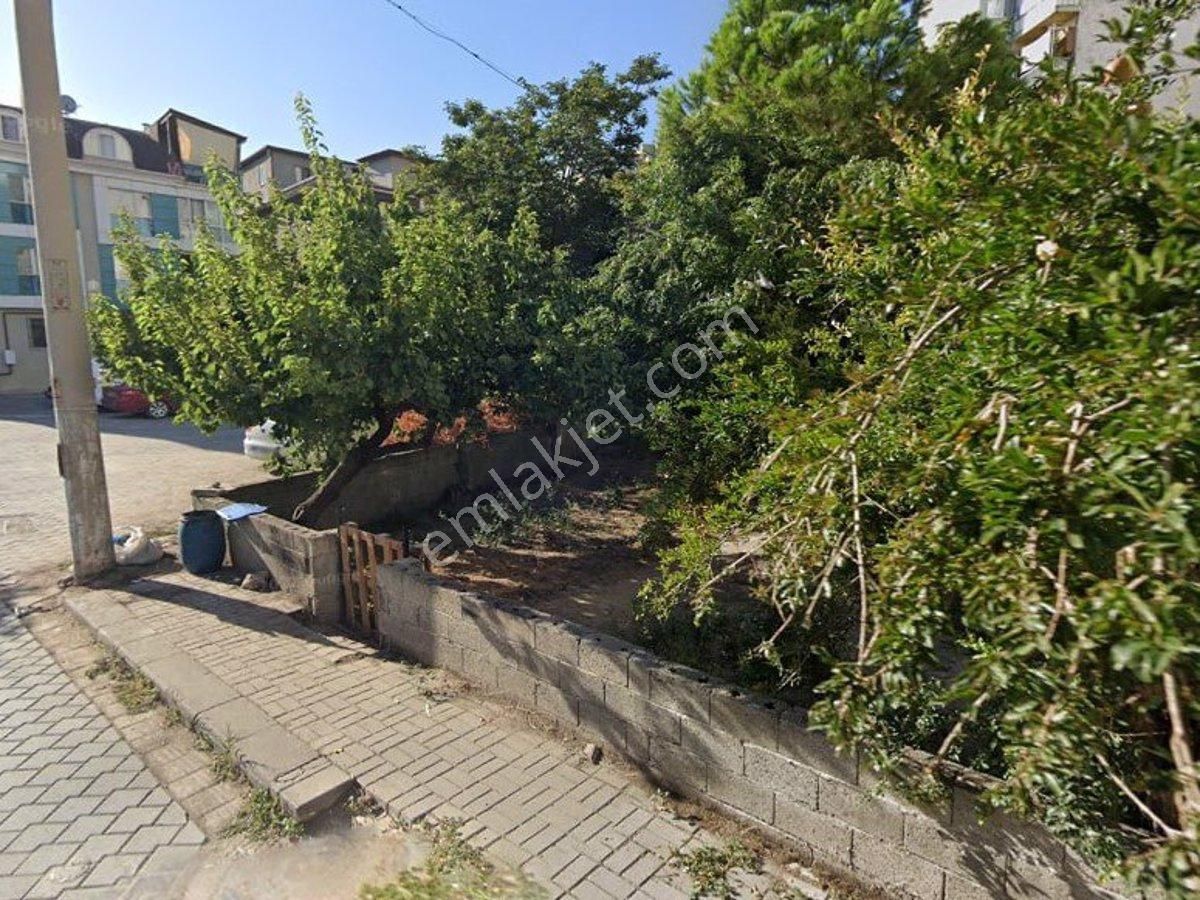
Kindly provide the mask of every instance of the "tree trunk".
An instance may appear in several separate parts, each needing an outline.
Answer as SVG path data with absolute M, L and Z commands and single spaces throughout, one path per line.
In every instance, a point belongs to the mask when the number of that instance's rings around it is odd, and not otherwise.
M 344 489 L 361 470 L 383 453 L 382 444 L 391 433 L 394 419 L 389 417 L 380 420 L 375 431 L 352 449 L 347 454 L 311 494 L 296 507 L 293 513 L 293 522 L 308 527 L 315 527 L 315 521 L 337 500 Z

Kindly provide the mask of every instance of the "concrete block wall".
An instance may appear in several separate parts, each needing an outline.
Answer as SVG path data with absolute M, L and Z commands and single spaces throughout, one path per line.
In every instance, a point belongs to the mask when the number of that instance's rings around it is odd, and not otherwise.
M 226 534 L 229 561 L 234 567 L 244 571 L 269 571 L 284 592 L 306 601 L 315 620 L 334 624 L 341 619 L 342 596 L 340 546 L 336 529 L 319 531 L 304 527 L 267 513 L 227 523 Z M 216 491 L 193 491 L 193 506 L 197 509 L 216 509 L 226 505 L 230 500 Z
M 417 561 L 406 560 L 380 568 L 379 630 L 383 643 L 418 661 L 452 670 L 488 690 L 595 737 L 627 758 L 658 784 L 751 824 L 768 835 L 807 851 L 813 859 L 898 894 L 928 900 L 972 900 L 991 897 L 1081 898 L 1118 896 L 1098 887 L 1084 864 L 1041 827 L 997 813 L 980 822 L 977 800 L 985 777 L 963 770 L 945 802 L 921 807 L 888 791 L 862 761 L 836 753 L 824 736 L 806 727 L 806 712 L 754 697 L 699 672 L 661 660 L 642 648 L 519 605 L 456 589 L 425 573 Z
M 501 478 L 509 478 L 520 464 L 527 461 L 541 461 L 531 435 L 514 433 L 490 435 L 487 444 L 468 444 L 460 448 L 452 446 L 402 450 L 372 462 L 344 488 L 339 498 L 316 522 L 317 529 L 335 528 L 343 522 L 355 522 L 366 527 L 377 522 L 420 516 L 433 508 L 452 490 L 495 492 L 498 488 L 490 473 L 494 469 Z M 238 486 L 220 492 L 228 501 L 253 502 L 267 506 L 271 514 L 288 519 L 296 506 L 315 489 L 318 480 L 313 472 Z

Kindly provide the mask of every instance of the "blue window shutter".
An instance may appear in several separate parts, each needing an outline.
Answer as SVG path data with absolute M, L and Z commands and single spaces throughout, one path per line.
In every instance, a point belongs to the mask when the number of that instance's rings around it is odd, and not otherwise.
M 180 238 L 178 207 L 178 198 L 174 196 L 149 194 L 152 222 L 152 231 L 153 235 L 166 234 L 176 238 Z
M 117 299 L 117 293 L 113 245 L 97 244 L 101 286 L 101 293 L 112 299 Z
M 8 162 L 0 162 L 0 223 L 32 224 L 31 207 L 25 203 L 19 203 L 15 206 L 11 203 L 12 199 L 9 190 L 8 176 L 26 177 L 28 168 L 23 164 Z
M 15 295 L 36 296 L 40 294 L 40 284 L 36 276 L 23 278 L 18 274 L 17 253 L 23 250 L 36 248 L 36 242 L 29 238 L 6 236 L 0 236 L 0 294 Z

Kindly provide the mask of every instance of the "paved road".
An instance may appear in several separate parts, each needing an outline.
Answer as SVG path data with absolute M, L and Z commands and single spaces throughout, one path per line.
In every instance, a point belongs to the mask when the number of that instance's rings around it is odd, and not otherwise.
M 218 482 L 229 485 L 265 477 L 260 465 L 241 454 L 241 430 L 228 428 L 207 436 L 190 426 L 161 421 L 101 414 L 102 441 L 114 525 L 138 525 L 158 533 L 172 530 L 181 512 L 189 508 L 189 490 Z M 4 456 L 0 477 L 0 568 L 21 574 L 44 570 L 70 560 L 64 493 L 56 465 L 56 434 L 51 403 L 39 395 L 0 395 L 0 443 Z
M 14 586 L 0 583 L 0 670 L 5 674 L 0 689 L 0 898 L 105 897 L 154 897 L 191 862 L 204 837 L 92 702 L 84 696 L 14 614 L 3 596 Z

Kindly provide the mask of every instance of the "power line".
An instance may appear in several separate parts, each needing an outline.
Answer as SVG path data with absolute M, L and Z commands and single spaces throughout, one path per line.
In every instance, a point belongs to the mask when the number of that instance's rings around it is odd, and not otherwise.
M 452 36 L 442 31 L 413 13 L 395 0 L 383 0 L 388 4 L 398 10 L 427 32 L 454 45 L 499 75 L 518 87 L 524 90 L 528 88 L 528 84 L 524 78 L 513 76 Z

